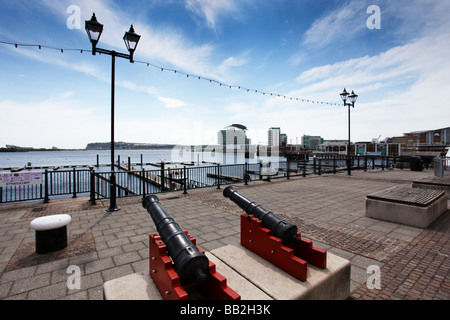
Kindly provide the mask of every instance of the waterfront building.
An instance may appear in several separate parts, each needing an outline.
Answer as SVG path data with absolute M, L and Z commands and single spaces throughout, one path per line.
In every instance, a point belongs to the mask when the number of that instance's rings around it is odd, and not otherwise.
M 224 153 L 228 152 L 235 153 L 239 153 L 248 152 L 250 144 L 251 144 L 251 140 L 247 138 L 246 132 L 247 128 L 240 124 L 233 124 L 226 127 L 218 132 L 218 150 Z
M 268 147 L 272 148 L 275 147 L 279 147 L 280 145 L 280 133 L 281 135 L 280 127 L 270 127 L 268 131 Z
M 287 135 L 283 133 L 281 134 L 280 135 L 280 147 L 284 148 L 287 147 L 288 141 Z
M 319 145 L 323 143 L 324 143 L 324 139 L 320 136 L 317 136 L 303 135 L 301 139 L 301 143 L 304 149 L 307 149 L 316 150 Z

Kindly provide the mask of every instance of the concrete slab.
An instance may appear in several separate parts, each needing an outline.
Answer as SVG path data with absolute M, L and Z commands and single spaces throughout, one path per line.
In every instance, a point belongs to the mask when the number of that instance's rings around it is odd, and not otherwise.
M 307 281 L 300 281 L 254 253 L 241 246 L 228 245 L 211 251 L 211 253 L 263 291 L 272 298 L 278 300 L 342 300 L 347 298 L 350 294 L 350 262 L 329 252 L 327 254 L 327 269 L 322 269 L 308 265 Z
M 442 214 L 447 211 L 447 196 L 446 192 L 442 190 L 426 189 L 411 188 L 400 186 L 396 186 L 374 193 L 367 195 L 366 202 L 366 216 L 369 217 L 387 221 L 399 223 L 420 228 L 426 228 Z
M 256 286 L 233 269 L 224 262 L 210 252 L 206 252 L 205 254 L 211 262 L 212 261 L 216 266 L 216 271 L 223 275 L 227 280 L 227 285 L 241 296 L 241 300 L 273 300 L 270 296 Z
M 163 300 L 154 282 L 148 272 L 141 272 L 132 274 L 122 277 L 105 282 L 103 286 L 104 298 L 106 300 Z
M 103 287 L 105 300 L 163 300 L 153 280 L 150 276 L 148 272 L 141 272 L 132 274 L 105 282 Z M 227 279 L 227 285 L 241 296 L 241 300 L 271 300 L 272 298 L 239 274 L 215 256 L 208 252 L 205 252 L 205 256 L 216 265 L 216 270 Z

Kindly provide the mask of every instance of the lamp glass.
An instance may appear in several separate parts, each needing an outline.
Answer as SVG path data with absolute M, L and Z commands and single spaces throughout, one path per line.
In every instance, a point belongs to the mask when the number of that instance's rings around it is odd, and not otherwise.
M 349 95 L 345 88 L 344 88 L 343 92 L 340 94 L 341 98 L 344 102 L 346 102 Z
M 89 38 L 92 44 L 95 45 L 99 40 L 103 30 L 103 25 L 98 22 L 94 13 L 90 21 L 85 20 L 85 28 Z
M 352 90 L 352 92 L 348 97 L 352 103 L 356 102 L 356 101 L 358 97 L 358 95 L 356 95 Z
M 135 51 L 141 36 L 135 33 L 133 26 L 132 24 L 128 32 L 126 32 L 123 38 L 128 51 L 132 52 Z

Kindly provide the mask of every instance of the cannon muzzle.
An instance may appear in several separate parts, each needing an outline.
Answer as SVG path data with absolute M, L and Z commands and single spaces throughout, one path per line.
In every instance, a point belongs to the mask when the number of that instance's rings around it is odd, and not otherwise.
M 252 215 L 261 220 L 263 226 L 271 231 L 273 235 L 281 239 L 286 246 L 294 242 L 301 241 L 297 236 L 298 229 L 296 225 L 279 217 L 275 213 L 271 212 L 263 207 L 245 197 L 234 189 L 234 187 L 230 186 L 225 188 L 223 192 L 224 197 L 231 199 L 235 203 L 249 215 Z
M 166 246 L 169 254 L 174 264 L 174 268 L 178 274 L 182 284 L 187 284 L 195 282 L 199 285 L 203 284 L 207 277 L 209 262 L 208 258 L 192 243 L 188 237 L 174 220 L 168 215 L 159 202 L 158 198 L 154 195 L 149 195 L 144 198 L 142 203 L 144 208 L 148 211 L 153 221 L 162 240 Z

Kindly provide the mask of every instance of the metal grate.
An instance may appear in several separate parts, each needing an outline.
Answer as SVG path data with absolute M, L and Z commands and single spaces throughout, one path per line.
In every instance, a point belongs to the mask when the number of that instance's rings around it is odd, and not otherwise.
M 367 198 L 370 199 L 402 203 L 410 205 L 414 205 L 423 207 L 427 206 L 441 197 L 447 193 L 443 190 L 426 189 L 414 188 L 402 187 L 396 186 L 388 189 L 367 195 Z

